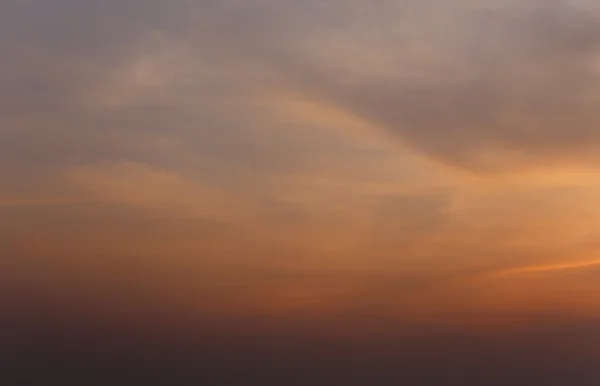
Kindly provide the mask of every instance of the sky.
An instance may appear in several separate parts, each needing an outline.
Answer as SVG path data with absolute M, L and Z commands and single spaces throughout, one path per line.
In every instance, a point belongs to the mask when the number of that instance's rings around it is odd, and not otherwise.
M 11 0 L 0 2 L 0 228 L 2 334 L 23 349 L 22 336 L 54 336 L 66 328 L 75 343 L 88 329 L 153 331 L 164 345 L 195 335 L 218 335 L 238 343 L 211 342 L 226 357 L 252 357 L 244 348 L 256 337 L 284 336 L 280 374 L 314 356 L 296 344 L 301 335 L 319 347 L 327 339 L 370 346 L 358 361 L 370 370 L 416 349 L 423 354 L 415 368 L 444 368 L 441 353 L 456 353 L 456 369 L 481 357 L 481 369 L 498 360 L 491 347 L 504 340 L 500 355 L 520 380 L 533 365 L 542 385 L 552 363 L 570 363 L 568 384 L 583 384 L 600 375 L 591 365 L 600 352 L 600 128 L 600 5 L 591 0 L 252 0 Z M 480 338 L 474 346 L 458 337 L 473 333 Z M 308 366 L 304 373 L 326 377 L 321 370 Z M 395 348 L 381 348 L 381 339 L 397 342 Z M 343 378 L 344 365 L 327 376 Z

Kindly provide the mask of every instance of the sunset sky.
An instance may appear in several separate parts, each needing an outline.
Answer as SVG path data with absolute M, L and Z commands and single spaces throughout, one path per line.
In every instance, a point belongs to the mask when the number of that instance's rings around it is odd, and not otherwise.
M 575 324 L 600 317 L 600 2 L 592 0 L 55 0 L 10 0 L 0 2 L 0 236 L 2 314 L 21 315 L 29 303 L 143 324 L 156 315 L 162 325 L 184 326 L 189 332 L 211 320 L 228 331 L 319 331 L 325 334 L 395 334 L 416 326 L 499 334 L 549 323 Z

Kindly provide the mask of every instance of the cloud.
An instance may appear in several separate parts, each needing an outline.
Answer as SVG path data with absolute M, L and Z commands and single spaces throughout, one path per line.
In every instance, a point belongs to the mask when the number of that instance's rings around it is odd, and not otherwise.
M 593 260 L 577 261 L 572 261 L 568 262 L 544 265 L 530 266 L 521 267 L 498 272 L 493 274 L 494 277 L 499 277 L 515 275 L 519 275 L 541 273 L 568 270 L 584 269 L 600 265 L 600 259 L 591 259 Z
M 411 79 L 384 79 L 348 86 L 334 82 L 330 87 L 334 101 L 341 104 L 392 132 L 418 149 L 447 163 L 473 170 L 502 169 L 561 160 L 595 161 L 600 139 L 600 131 L 595 129 L 600 118 L 595 107 L 598 102 L 600 29 L 597 16 L 557 2 L 544 3 L 536 2 L 528 10 L 519 7 L 483 12 L 475 8 L 464 10 L 472 16 L 466 20 L 459 20 L 451 16 L 441 21 L 443 28 L 432 38 L 421 43 L 433 45 L 442 60 L 406 56 L 405 61 L 416 60 L 437 69 L 431 76 Z M 463 61 L 468 75 L 456 71 L 451 65 L 450 57 Z M 445 41 L 449 36 L 458 39 L 455 43 Z M 402 52 L 403 44 L 393 49 Z
M 134 206 L 140 206 L 150 210 L 154 209 L 167 213 L 225 221 L 234 221 L 248 215 L 253 210 L 238 197 L 231 197 L 227 193 L 192 180 L 183 176 L 176 172 L 152 167 L 141 163 L 125 162 L 126 163 L 87 166 L 76 169 L 69 173 L 69 179 L 82 188 L 91 198 Z
M 598 220 L 594 174 L 549 177 L 541 172 L 518 177 L 474 176 L 451 172 L 439 164 L 471 171 L 521 170 L 556 163 L 595 163 L 600 137 L 597 129 L 598 41 L 600 34 L 596 4 L 550 1 L 383 0 L 373 4 L 350 1 L 139 1 L 62 0 L 15 2 L 0 4 L 0 40 L 8 59 L 0 63 L 0 167 L 0 204 L 3 253 L 32 266 L 53 267 L 62 279 L 79 270 L 77 277 L 130 280 L 138 269 L 149 267 L 146 285 L 172 289 L 191 303 L 202 298 L 246 311 L 263 305 L 268 312 L 316 306 L 379 313 L 406 307 L 409 311 L 438 307 L 454 282 L 482 273 L 574 267 L 588 254 Z M 453 294 L 458 300 L 447 307 L 468 308 L 468 289 Z
M 33 110 L 45 144 L 57 142 L 51 152 L 72 155 L 68 162 L 90 160 L 89 153 L 102 157 L 114 157 L 117 151 L 109 141 L 114 132 L 160 130 L 169 125 L 169 131 L 190 132 L 175 122 L 199 107 L 206 112 L 201 119 L 212 127 L 200 129 L 204 137 L 219 137 L 222 125 L 207 111 L 224 108 L 224 100 L 238 100 L 246 110 L 257 92 L 278 89 L 349 112 L 440 162 L 474 171 L 511 170 L 554 163 L 595 163 L 600 136 L 596 127 L 600 67 L 598 7 L 582 2 L 528 0 L 524 2 L 431 1 L 426 3 L 382 1 L 366 8 L 357 2 L 258 2 L 253 4 L 179 1 L 166 6 L 159 2 L 108 2 L 63 0 L 51 5 L 35 1 L 3 7 L 11 33 L 4 37 L 11 58 L 1 66 L 5 112 L 3 120 L 22 131 L 29 127 Z M 5 132 L 3 143 L 16 143 L 20 153 L 40 158 L 50 151 L 48 145 L 31 149 L 36 139 L 17 137 Z M 78 138 L 79 151 L 65 151 L 68 136 Z M 243 122 L 235 122 L 237 135 L 242 131 Z M 17 154 L 9 148 L 3 154 Z M 227 109 L 239 108 L 232 102 Z
M 554 163 L 595 163 L 600 136 L 596 128 L 598 95 L 600 46 L 599 9 L 590 5 L 576 5 L 567 2 L 530 0 L 525 2 L 433 2 L 425 4 L 381 2 L 367 10 L 353 3 L 332 2 L 322 9 L 309 2 L 303 8 L 304 12 L 294 9 L 255 9 L 240 27 L 244 36 L 224 35 L 232 51 L 246 43 L 253 50 L 241 49 L 240 58 L 260 63 L 278 73 L 298 92 L 324 99 L 395 135 L 413 148 L 448 164 L 475 171 L 508 170 Z M 312 20 L 304 18 L 309 9 L 319 15 Z M 263 25 L 256 22 L 257 14 L 262 17 Z M 267 33 L 276 30 L 281 34 Z

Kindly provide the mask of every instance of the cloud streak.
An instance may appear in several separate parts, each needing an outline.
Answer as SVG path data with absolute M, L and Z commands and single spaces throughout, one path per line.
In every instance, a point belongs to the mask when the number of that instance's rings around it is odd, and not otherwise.
M 541 273 L 551 273 L 556 271 L 573 270 L 591 268 L 600 265 L 600 259 L 593 259 L 591 260 L 568 262 L 544 265 L 520 267 L 502 271 L 492 274 L 493 277 L 501 277 L 517 275 L 521 275 Z

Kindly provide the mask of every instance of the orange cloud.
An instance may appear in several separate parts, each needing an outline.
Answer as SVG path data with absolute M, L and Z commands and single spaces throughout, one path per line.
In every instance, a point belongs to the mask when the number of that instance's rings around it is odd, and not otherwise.
M 568 262 L 544 265 L 530 266 L 520 267 L 497 272 L 493 274 L 493 277 L 498 277 L 529 274 L 553 272 L 557 271 L 570 270 L 583 269 L 593 267 L 600 265 L 600 259 L 592 259 L 592 260 Z

